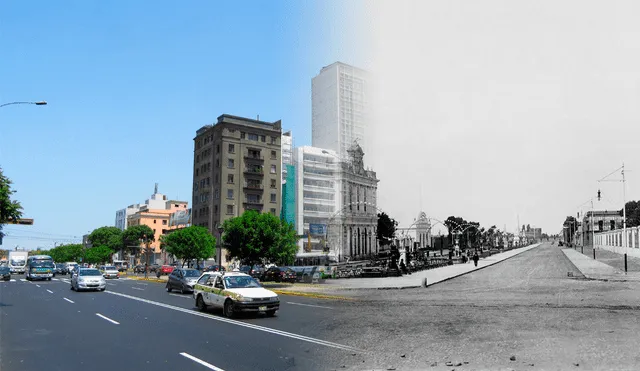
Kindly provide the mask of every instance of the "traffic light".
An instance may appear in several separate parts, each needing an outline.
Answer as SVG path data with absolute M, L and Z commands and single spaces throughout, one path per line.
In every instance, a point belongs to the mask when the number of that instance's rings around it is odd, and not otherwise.
M 597 195 L 598 201 L 602 200 L 601 199 L 601 192 L 602 191 L 598 190 Z

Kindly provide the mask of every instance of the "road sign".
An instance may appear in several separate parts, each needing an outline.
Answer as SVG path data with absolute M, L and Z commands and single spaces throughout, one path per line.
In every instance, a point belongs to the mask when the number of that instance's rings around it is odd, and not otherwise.
M 33 225 L 34 223 L 34 219 L 19 219 L 15 220 L 11 220 L 6 222 L 6 224 L 28 225 Z

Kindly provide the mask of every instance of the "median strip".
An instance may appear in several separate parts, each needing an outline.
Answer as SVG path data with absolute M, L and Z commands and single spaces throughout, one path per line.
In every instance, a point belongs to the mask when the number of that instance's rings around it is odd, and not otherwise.
M 296 291 L 282 290 L 270 289 L 275 293 L 281 295 L 285 295 L 305 297 L 320 299 L 340 300 L 344 300 L 353 301 L 357 299 L 342 296 L 332 295 L 320 294 L 305 292 Z

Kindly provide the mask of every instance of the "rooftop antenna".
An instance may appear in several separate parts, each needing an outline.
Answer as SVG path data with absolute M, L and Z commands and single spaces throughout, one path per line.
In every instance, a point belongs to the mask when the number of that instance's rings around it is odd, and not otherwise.
M 154 194 L 157 194 L 158 192 L 158 183 L 155 183 L 154 192 Z

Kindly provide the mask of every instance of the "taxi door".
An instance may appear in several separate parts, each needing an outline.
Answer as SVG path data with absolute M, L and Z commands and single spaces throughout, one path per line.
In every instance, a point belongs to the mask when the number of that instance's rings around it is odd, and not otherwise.
M 218 307 L 222 307 L 224 304 L 224 300 L 225 298 L 222 293 L 224 290 L 224 285 L 222 280 L 223 280 L 222 276 L 217 276 L 213 287 L 212 298 L 212 304 Z

